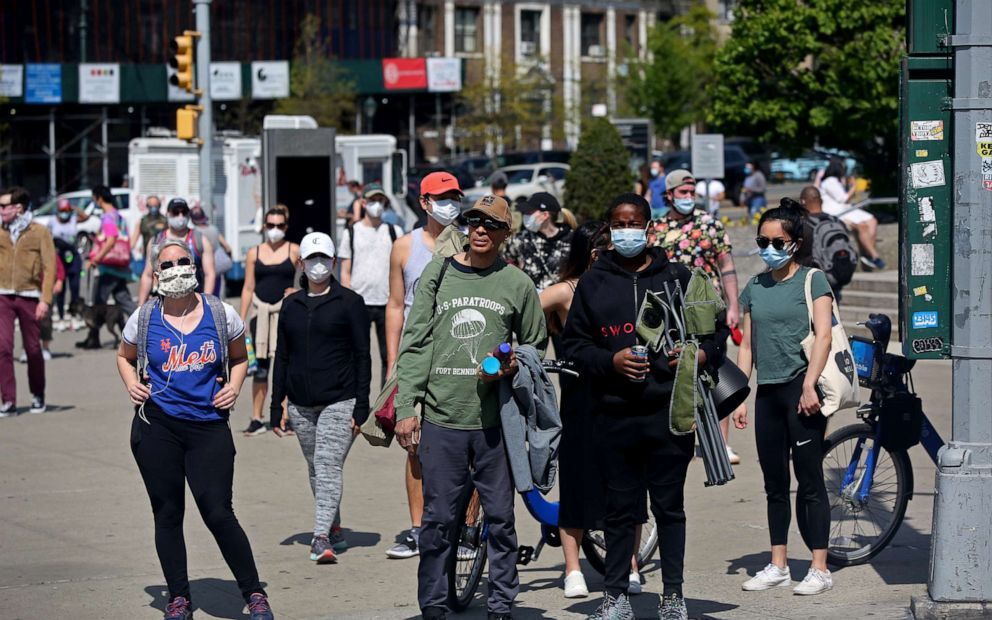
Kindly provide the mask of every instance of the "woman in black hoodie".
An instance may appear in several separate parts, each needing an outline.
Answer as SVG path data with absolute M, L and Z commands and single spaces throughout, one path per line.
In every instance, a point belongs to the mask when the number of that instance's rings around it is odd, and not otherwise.
M 637 315 L 648 289 L 664 297 L 665 283 L 686 290 L 691 273 L 682 265 L 668 262 L 665 252 L 646 247 L 646 231 L 651 211 L 646 199 L 633 193 L 618 196 L 610 205 L 605 218 L 611 229 L 611 247 L 578 282 L 563 336 L 565 357 L 575 362 L 592 390 L 607 499 L 605 530 L 607 548 L 604 604 L 593 618 L 634 619 L 627 593 L 638 501 L 647 491 L 659 531 L 664 591 L 659 615 L 665 620 L 688 618 L 682 592 L 685 539 L 684 486 L 687 469 L 693 456 L 694 436 L 675 436 L 669 432 L 669 408 L 677 358 L 651 355 L 647 361 L 633 355 L 630 348 L 638 342 L 635 330 Z M 715 362 L 722 355 L 728 329 L 720 317 L 715 335 L 700 344 L 699 363 Z
M 299 291 L 284 299 L 278 322 L 278 343 L 273 371 L 272 413 L 281 417 L 283 430 L 287 420 L 282 415 L 283 396 L 288 399 L 287 413 L 308 464 L 311 487 L 315 497 L 314 525 L 310 559 L 321 564 L 336 563 L 335 551 L 345 544 L 341 531 L 339 509 L 343 486 L 343 464 L 354 438 L 369 414 L 369 393 L 371 376 L 370 323 L 363 298 L 340 284 L 331 276 L 335 259 L 334 243 L 325 233 L 309 233 L 300 243 L 300 263 L 305 275 Z

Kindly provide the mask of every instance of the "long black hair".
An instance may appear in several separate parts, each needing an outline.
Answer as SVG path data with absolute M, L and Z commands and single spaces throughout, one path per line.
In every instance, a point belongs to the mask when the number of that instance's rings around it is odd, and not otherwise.
M 594 239 L 603 230 L 603 221 L 589 221 L 578 227 L 572 234 L 568 256 L 561 266 L 559 273 L 559 282 L 578 278 L 588 269 L 594 247 Z
M 824 173 L 823 178 L 835 177 L 843 182 L 847 175 L 847 167 L 845 162 L 839 157 L 834 156 L 830 158 L 828 165 Z
M 793 256 L 793 260 L 800 264 L 806 264 L 807 258 L 811 251 L 811 238 L 810 229 L 807 218 L 808 212 L 799 202 L 791 198 L 786 197 L 781 199 L 779 206 L 763 212 L 758 223 L 758 232 L 766 221 L 778 221 L 786 234 L 798 244 Z

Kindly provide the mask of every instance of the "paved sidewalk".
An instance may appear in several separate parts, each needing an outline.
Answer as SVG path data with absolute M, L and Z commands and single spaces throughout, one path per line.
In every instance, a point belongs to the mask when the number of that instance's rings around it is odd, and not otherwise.
M 155 557 L 151 512 L 127 443 L 132 414 L 117 375 L 112 351 L 74 352 L 74 334 L 58 334 L 54 350 L 60 354 L 48 366 L 50 413 L 0 420 L 0 616 L 6 620 L 159 619 L 165 603 L 164 583 Z M 249 440 L 236 433 L 237 459 L 235 510 L 247 531 L 278 619 L 402 619 L 419 617 L 415 601 L 417 560 L 387 561 L 383 553 L 408 524 L 400 450 L 373 448 L 360 439 L 347 462 L 343 517 L 351 548 L 340 556 L 339 565 L 317 567 L 307 559 L 312 503 L 303 460 L 295 438 L 278 439 L 270 433 Z M 787 588 L 761 593 L 742 593 L 739 583 L 767 562 L 765 508 L 752 431 L 732 433 L 731 442 L 743 458 L 735 481 L 721 488 L 704 489 L 702 462 L 692 464 L 687 490 L 689 524 L 686 593 L 692 618 L 904 618 L 911 595 L 923 592 L 927 578 L 934 467 L 920 447 L 912 450 L 917 490 L 895 543 L 870 565 L 835 571 L 835 590 L 813 598 L 795 598 Z M 189 500 L 186 530 L 196 618 L 246 618 L 238 591 L 214 543 Z M 521 570 L 522 589 L 515 618 L 582 618 L 596 608 L 602 579 L 585 567 L 595 598 L 567 602 L 561 595 L 561 556 L 557 549 L 546 549 L 538 561 Z M 915 377 L 930 416 L 945 437 L 950 423 L 950 366 L 946 363 L 921 363 Z M 647 572 L 646 594 L 633 599 L 638 618 L 655 618 L 660 578 L 656 561 Z M 805 575 L 809 557 L 793 525 L 792 575 Z M 536 544 L 539 530 L 518 502 L 520 544 Z M 231 425 L 237 431 L 247 424 L 250 399 L 247 385 Z M 485 618 L 484 603 L 479 599 L 462 618 Z M 832 423 L 837 426 L 855 421 L 852 413 L 844 412 Z M 18 385 L 26 389 L 25 366 L 18 365 Z

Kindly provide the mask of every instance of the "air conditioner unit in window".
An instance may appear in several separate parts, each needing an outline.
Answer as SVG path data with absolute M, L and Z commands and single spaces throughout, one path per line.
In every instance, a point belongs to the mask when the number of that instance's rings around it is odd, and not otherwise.
M 522 41 L 520 45 L 521 54 L 525 56 L 534 56 L 537 52 L 537 46 L 536 42 Z
M 590 45 L 587 49 L 587 56 L 591 57 L 600 58 L 605 56 L 605 51 L 602 45 Z

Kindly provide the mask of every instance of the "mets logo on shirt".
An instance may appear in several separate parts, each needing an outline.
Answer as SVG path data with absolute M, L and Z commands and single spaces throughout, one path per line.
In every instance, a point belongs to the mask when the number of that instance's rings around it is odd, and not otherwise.
M 170 346 L 168 359 L 162 367 L 162 372 L 196 372 L 217 360 L 217 355 L 214 340 L 209 340 L 204 342 L 198 350 L 187 353 L 187 345 L 184 343 L 179 346 Z

